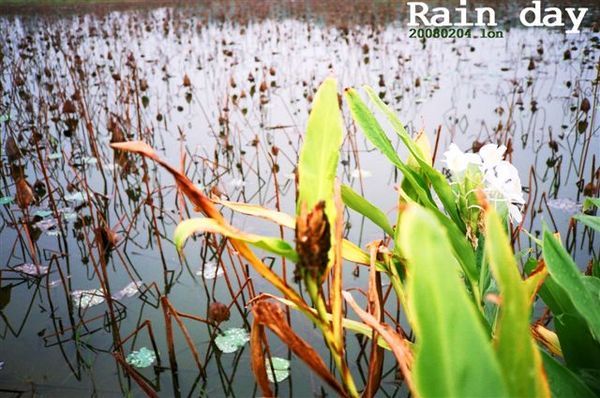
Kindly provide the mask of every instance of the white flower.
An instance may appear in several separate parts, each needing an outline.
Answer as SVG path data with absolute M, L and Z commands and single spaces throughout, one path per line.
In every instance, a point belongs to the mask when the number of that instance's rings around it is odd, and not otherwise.
M 484 169 L 491 167 L 501 162 L 505 153 L 507 148 L 504 145 L 498 146 L 494 144 L 487 144 L 479 149 L 479 155 L 482 160 Z
M 497 201 L 505 202 L 511 219 L 516 223 L 520 223 L 522 219 L 522 215 L 519 206 L 524 204 L 525 200 L 523 196 L 520 178 L 518 174 L 518 170 L 510 163 L 506 161 L 501 161 L 485 171 L 484 182 L 485 186 L 484 189 L 486 193 L 492 200 Z
M 470 165 L 474 165 L 481 166 L 481 159 L 479 155 L 470 153 L 466 153 L 462 152 L 456 144 L 452 143 L 444 154 L 445 158 L 445 162 L 448 168 L 454 175 L 458 175 L 465 171 Z

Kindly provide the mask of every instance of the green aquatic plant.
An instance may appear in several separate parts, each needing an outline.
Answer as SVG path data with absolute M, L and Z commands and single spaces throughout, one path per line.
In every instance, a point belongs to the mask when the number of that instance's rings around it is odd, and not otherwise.
M 505 147 L 487 144 L 476 154 L 466 154 L 453 145 L 444 156 L 451 178 L 436 169 L 425 137 L 412 138 L 391 109 L 368 87 L 364 90 L 375 113 L 354 89 L 346 89 L 344 96 L 353 120 L 371 143 L 398 169 L 403 179 L 398 191 L 395 223 L 390 222 L 386 213 L 348 186 L 340 185 L 336 176 L 343 135 L 342 111 L 336 81 L 329 77 L 316 93 L 298 163 L 298 197 L 295 216 L 251 204 L 210 199 L 180 172 L 160 159 L 152 149 L 140 142 L 113 143 L 114 148 L 140 153 L 164 166 L 175 178 L 179 188 L 205 216 L 183 221 L 175 231 L 175 244 L 179 250 L 194 233 L 214 233 L 226 236 L 239 254 L 283 296 L 260 294 L 251 301 L 253 320 L 249 338 L 253 371 L 264 396 L 274 396 L 270 383 L 287 377 L 288 365 L 270 356 L 265 333 L 272 332 L 337 393 L 344 396 L 375 395 L 381 382 L 383 360 L 388 350 L 393 355 L 411 394 L 417 397 L 507 396 L 541 397 L 593 396 L 599 392 L 600 368 L 600 281 L 597 270 L 584 277 L 558 238 L 547 230 L 539 243 L 543 256 L 529 258 L 522 267 L 512 248 L 508 232 L 512 223 L 519 224 L 524 200 L 517 171 L 504 158 Z M 232 226 L 220 213 L 218 206 L 267 220 L 294 231 L 295 241 L 247 233 Z M 300 313 L 314 324 L 328 347 L 336 372 L 332 373 L 315 349 L 295 333 L 278 302 Z M 364 249 L 343 238 L 344 206 L 362 215 L 380 229 L 384 240 L 369 243 Z M 357 333 L 372 339 L 368 373 L 364 387 L 358 386 L 346 358 L 346 334 Z M 342 284 L 344 262 L 353 262 L 369 268 L 366 309 L 360 306 Z M 401 325 L 386 325 L 381 291 L 382 281 L 388 279 L 413 333 L 407 333 Z M 295 286 L 265 265 L 250 247 L 273 254 L 296 263 Z M 381 113 L 410 154 L 407 160 L 401 158 L 377 117 Z M 554 330 L 540 321 L 532 321 L 533 305 L 542 300 L 554 321 Z M 573 218 L 592 230 L 598 227 L 598 218 L 588 213 Z M 344 299 L 361 320 L 353 320 L 344 309 Z M 598 205 L 597 199 L 587 199 L 585 210 Z M 227 331 L 215 339 L 218 347 L 227 336 Z M 309 300 L 304 300 L 301 289 L 305 290 Z

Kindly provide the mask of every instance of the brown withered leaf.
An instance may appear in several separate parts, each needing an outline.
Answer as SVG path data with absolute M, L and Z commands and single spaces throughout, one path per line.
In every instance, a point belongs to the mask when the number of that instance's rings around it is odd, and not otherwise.
M 347 396 L 343 389 L 329 370 L 315 349 L 313 348 L 295 333 L 287 322 L 284 314 L 281 308 L 276 304 L 263 300 L 257 300 L 252 306 L 252 311 L 255 321 L 267 327 L 281 339 L 290 349 L 318 375 L 326 382 L 341 396 Z
M 251 366 L 257 382 L 261 389 L 264 397 L 273 397 L 274 395 L 271 389 L 266 371 L 265 358 L 263 348 L 263 344 L 266 340 L 266 338 L 263 325 L 255 319 L 252 326 L 250 336 L 251 358 Z
M 306 208 L 302 208 L 296 220 L 296 250 L 299 256 L 299 260 L 296 265 L 295 275 L 296 279 L 309 277 L 314 280 L 320 280 L 327 267 L 329 257 L 328 256 L 331 245 L 331 238 L 330 225 L 324 212 L 325 206 L 325 202 L 320 200 L 311 211 L 307 213 Z
M 191 81 L 188 75 L 186 73 L 183 78 L 183 86 L 186 87 L 190 87 L 191 85 Z
M 379 249 L 383 242 L 381 241 L 376 241 L 369 244 L 370 256 L 369 281 L 367 297 L 368 297 L 368 305 L 370 314 L 381 323 L 383 320 L 383 315 L 381 309 L 382 304 L 381 301 L 382 292 L 381 279 L 381 274 L 376 271 L 376 260 Z M 369 371 L 366 385 L 363 393 L 363 397 L 374 397 L 380 386 L 383 367 L 384 355 L 383 349 L 377 343 L 380 334 L 374 329 L 371 344 L 371 349 L 369 361 Z
M 19 178 L 16 183 L 16 199 L 18 206 L 24 209 L 28 208 L 31 204 L 35 202 L 35 196 L 31 187 L 29 183 L 23 178 Z
M 412 380 L 410 369 L 412 365 L 413 357 L 412 353 L 408 345 L 408 342 L 389 326 L 385 324 L 381 323 L 370 314 L 360 308 L 354 300 L 349 292 L 343 291 L 342 293 L 346 301 L 353 309 L 364 323 L 376 331 L 388 344 L 397 360 L 405 380 L 409 388 L 413 395 L 417 396 L 417 392 L 414 387 Z
M 153 160 L 166 169 L 175 179 L 179 190 L 193 203 L 198 211 L 202 211 L 206 216 L 211 218 L 224 225 L 229 226 L 229 224 L 209 198 L 203 193 L 201 189 L 191 182 L 186 176 L 169 164 L 161 159 L 149 145 L 141 141 L 130 141 L 128 142 L 111 144 L 111 148 L 136 153 Z M 296 304 L 309 318 L 315 319 L 305 301 L 298 294 L 295 290 L 291 289 L 284 280 L 283 280 L 261 261 L 246 243 L 232 238 L 230 241 L 239 254 L 249 262 L 259 274 L 272 284 L 276 288 L 283 293 L 285 297 Z
M 5 151 L 7 155 L 9 162 L 13 162 L 17 160 L 22 157 L 22 154 L 20 149 L 16 142 L 16 141 L 12 136 L 8 136 L 6 140 L 5 147 Z

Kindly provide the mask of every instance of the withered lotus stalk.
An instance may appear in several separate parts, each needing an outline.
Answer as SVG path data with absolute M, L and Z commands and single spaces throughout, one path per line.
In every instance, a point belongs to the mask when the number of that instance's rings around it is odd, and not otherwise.
M 315 281 L 320 281 L 327 268 L 329 259 L 328 255 L 331 247 L 331 239 L 330 224 L 324 211 L 325 207 L 325 202 L 320 200 L 308 214 L 304 205 L 296 219 L 296 250 L 300 260 L 296 263 L 295 275 L 297 281 L 304 279 L 308 284 L 308 280 Z

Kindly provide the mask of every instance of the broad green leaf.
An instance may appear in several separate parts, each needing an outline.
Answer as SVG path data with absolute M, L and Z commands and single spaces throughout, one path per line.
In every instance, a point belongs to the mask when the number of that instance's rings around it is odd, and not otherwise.
M 494 209 L 490 209 L 485 214 L 486 240 L 486 253 L 493 275 L 497 281 L 501 297 L 500 314 L 496 327 L 495 335 L 496 351 L 510 395 L 521 397 L 550 397 L 550 391 L 543 371 L 542 360 L 530 330 L 531 301 L 529 289 L 521 278 L 520 273 L 507 236 L 502 226 L 500 219 Z
M 389 223 L 387 216 L 379 209 L 349 187 L 345 185 L 342 185 L 341 190 L 342 199 L 345 205 L 366 217 L 370 219 L 371 221 L 384 230 L 384 232 L 392 237 L 394 233 L 393 229 Z
M 574 219 L 593 229 L 597 231 L 600 231 L 600 216 L 594 216 L 582 214 L 578 214 L 572 217 L 574 218 Z
M 309 211 L 320 201 L 326 201 L 325 209 L 331 224 L 335 218 L 329 216 L 335 214 L 335 208 L 333 204 L 333 189 L 338 165 L 340 149 L 343 139 L 343 129 L 341 113 L 339 107 L 337 87 L 337 81 L 333 78 L 328 78 L 321 84 L 314 98 L 312 111 L 309 116 L 307 130 L 299 157 L 298 172 L 298 212 L 301 206 L 305 205 Z
M 583 204 L 583 211 L 586 211 L 590 209 L 594 206 L 600 208 L 600 198 L 585 197 Z
M 427 177 L 436 192 L 446 211 L 461 230 L 465 232 L 465 225 L 458 211 L 452 189 L 444 175 L 434 168 L 430 164 L 425 157 L 421 149 L 411 138 L 395 114 L 379 97 L 372 88 L 366 86 L 364 88 L 372 102 L 382 111 L 389 121 L 396 132 L 407 148 L 412 156 L 416 159 L 422 171 Z
M 401 217 L 400 238 L 402 250 L 407 260 L 407 299 L 410 307 L 411 321 L 416 338 L 414 363 L 412 368 L 414 384 L 420 397 L 458 397 L 509 396 L 490 340 L 478 316 L 474 303 L 470 300 L 459 274 L 459 265 L 452 254 L 452 250 L 444 229 L 431 213 L 415 205 L 410 205 Z
M 570 398 L 574 397 L 581 398 L 592 398 L 596 396 L 578 376 L 574 373 L 551 357 L 548 353 L 541 351 L 544 365 L 551 392 L 553 398 Z
M 214 341 L 218 349 L 224 353 L 231 353 L 235 352 L 246 344 L 250 339 L 249 333 L 246 329 L 242 328 L 229 328 L 222 333 L 215 337 Z
M 296 262 L 298 258 L 297 254 L 291 245 L 285 241 L 278 238 L 266 237 L 258 235 L 246 233 L 238 230 L 230 226 L 221 224 L 214 219 L 208 218 L 194 218 L 183 221 L 179 224 L 175 230 L 174 235 L 174 241 L 178 251 L 182 248 L 184 243 L 188 237 L 195 233 L 202 232 L 216 233 L 231 238 L 246 242 L 272 253 L 286 257 L 292 261 Z
M 554 318 L 554 327 L 559 340 L 562 353 L 567 366 L 577 374 L 586 374 L 596 372 L 600 369 L 600 343 L 595 340 L 591 334 L 584 319 L 578 312 L 570 299 L 566 293 L 554 280 L 551 276 L 548 276 L 539 291 L 539 295 L 551 311 Z M 530 268 L 527 272 L 531 272 Z
M 553 279 L 564 291 L 568 296 L 576 310 L 585 320 L 592 334 L 597 341 L 600 341 L 600 308 L 591 293 L 586 287 L 584 283 L 583 276 L 570 256 L 557 239 L 546 229 L 543 238 L 543 256 L 549 273 Z

